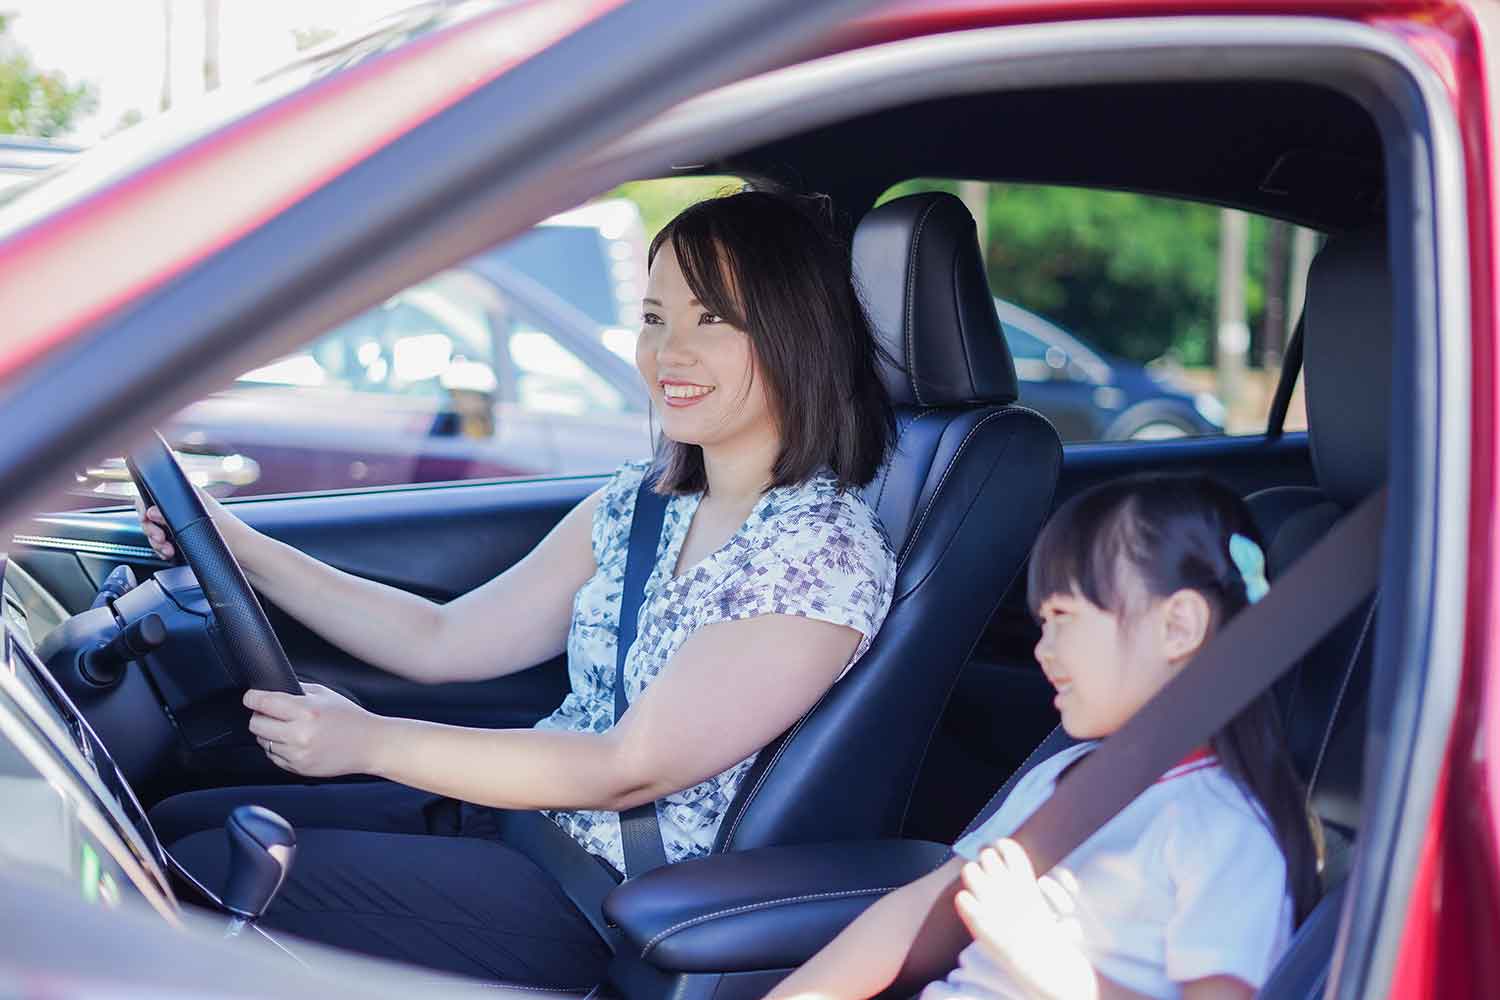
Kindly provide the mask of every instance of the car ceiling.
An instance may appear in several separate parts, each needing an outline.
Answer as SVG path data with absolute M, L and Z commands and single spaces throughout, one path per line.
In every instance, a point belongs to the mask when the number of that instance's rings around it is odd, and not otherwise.
M 1359 228 L 1384 218 L 1381 140 L 1373 119 L 1353 100 L 1329 88 L 1309 83 L 1250 81 L 1098 85 L 982 94 L 922 102 L 866 115 L 793 136 L 705 165 L 703 171 L 771 180 L 798 190 L 831 194 L 846 219 L 860 217 L 893 183 L 923 177 L 1060 184 L 1143 192 L 1227 205 L 1332 232 Z

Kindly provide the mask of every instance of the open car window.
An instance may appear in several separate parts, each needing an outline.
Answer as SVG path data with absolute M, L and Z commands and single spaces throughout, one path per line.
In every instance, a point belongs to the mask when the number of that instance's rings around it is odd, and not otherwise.
M 1317 233 L 1264 217 L 1174 199 L 1065 187 L 920 179 L 895 185 L 880 201 L 926 189 L 960 193 L 976 216 L 999 321 L 1018 370 L 1022 403 L 1044 413 L 1068 442 L 1147 440 L 1265 432 L 1283 356 L 1297 316 Z M 1243 265 L 1223 278 L 1219 258 L 1224 239 L 1237 240 Z M 1307 418 L 1298 382 L 1283 430 L 1305 430 Z M 1220 287 L 1231 287 L 1230 315 L 1239 319 L 1220 320 Z

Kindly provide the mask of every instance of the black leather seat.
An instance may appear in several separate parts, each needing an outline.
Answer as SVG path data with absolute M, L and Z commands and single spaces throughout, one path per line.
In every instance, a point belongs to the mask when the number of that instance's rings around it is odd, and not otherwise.
M 1059 437 L 1044 417 L 1016 405 L 1017 376 L 990 297 L 972 218 L 957 197 L 926 193 L 891 202 L 868 213 L 853 238 L 854 265 L 875 332 L 892 357 L 883 372 L 897 412 L 899 440 L 864 495 L 882 521 L 899 563 L 893 602 L 884 626 L 861 661 L 801 720 L 761 753 L 726 814 L 715 845 L 715 853 L 767 846 L 899 836 L 923 756 L 958 672 L 1028 552 L 1051 505 L 1062 456 Z M 602 900 L 615 884 L 544 820 L 517 813 L 504 837 L 557 876 L 576 903 L 603 931 Z

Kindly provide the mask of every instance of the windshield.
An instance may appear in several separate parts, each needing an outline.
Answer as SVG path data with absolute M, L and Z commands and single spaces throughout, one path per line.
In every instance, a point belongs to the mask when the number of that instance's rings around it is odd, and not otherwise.
M 187 145 L 198 138 L 320 80 L 395 49 L 419 37 L 503 5 L 503 0 L 430 0 L 380 20 L 365 29 L 326 43 L 246 86 L 228 86 L 112 136 L 79 156 L 57 154 L 50 169 L 0 181 L 0 240 L 90 189 L 97 189 Z M 64 147 L 62 153 L 73 154 L 78 150 Z

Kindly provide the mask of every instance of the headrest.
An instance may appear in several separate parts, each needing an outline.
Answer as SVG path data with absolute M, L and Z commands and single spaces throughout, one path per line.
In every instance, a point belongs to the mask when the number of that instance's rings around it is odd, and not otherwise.
M 900 198 L 871 210 L 859 223 L 853 238 L 853 270 L 875 335 L 900 367 L 883 366 L 882 375 L 895 404 L 921 407 L 967 404 L 1007 404 L 1019 396 L 1014 364 L 1002 333 L 978 247 L 974 221 L 962 201 L 948 193 L 925 193 Z
M 1375 231 L 1332 237 L 1312 262 L 1307 284 L 1304 331 L 1304 374 L 1312 457 L 1319 485 L 1331 500 L 1349 509 L 1387 480 L 1387 450 L 1391 403 L 1393 302 L 1384 232 Z

